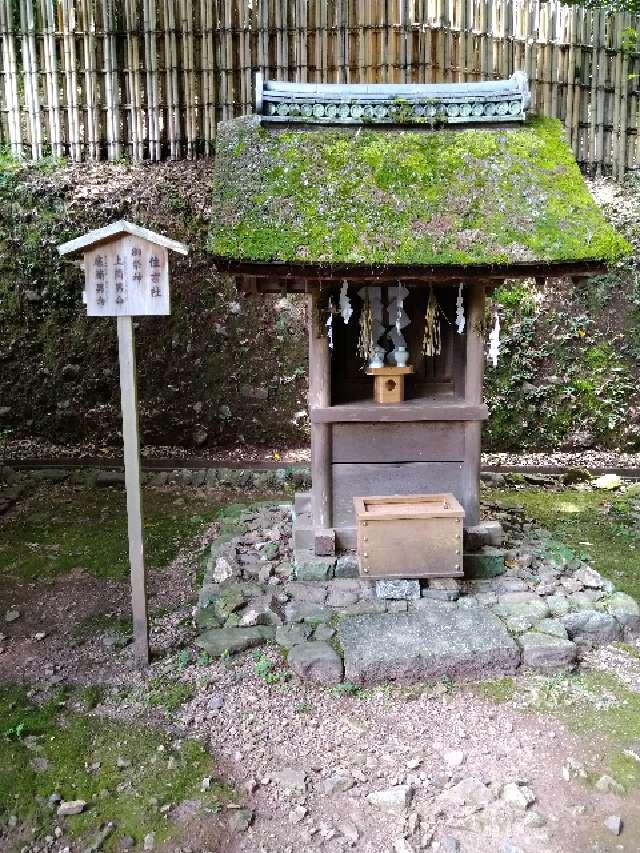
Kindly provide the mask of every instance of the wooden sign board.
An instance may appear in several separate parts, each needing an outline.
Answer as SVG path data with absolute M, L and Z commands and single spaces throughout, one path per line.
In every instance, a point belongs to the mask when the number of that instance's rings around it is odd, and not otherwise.
M 88 316 L 104 317 L 111 316 L 165 316 L 170 314 L 170 299 L 167 249 L 136 236 L 126 235 L 111 242 L 93 247 L 84 254 L 85 289 L 84 296 Z
M 134 639 L 136 656 L 142 666 L 149 664 L 149 643 L 141 484 L 134 326 L 132 316 L 165 316 L 170 314 L 168 250 L 185 255 L 189 252 L 186 246 L 135 224 L 121 220 L 62 244 L 58 249 L 62 256 L 82 256 L 81 265 L 85 274 L 84 300 L 88 316 L 116 317 L 118 333 L 125 475 Z

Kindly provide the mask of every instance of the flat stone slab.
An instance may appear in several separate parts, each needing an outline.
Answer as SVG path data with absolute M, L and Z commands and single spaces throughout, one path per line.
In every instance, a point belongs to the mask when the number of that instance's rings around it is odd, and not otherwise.
M 344 653 L 345 679 L 358 684 L 375 683 L 390 680 L 405 682 L 443 677 L 478 677 L 513 673 L 520 663 L 520 651 L 502 622 L 489 611 L 481 607 L 459 608 L 451 603 L 421 599 L 421 610 L 396 613 L 359 615 L 341 618 L 338 627 L 338 637 Z

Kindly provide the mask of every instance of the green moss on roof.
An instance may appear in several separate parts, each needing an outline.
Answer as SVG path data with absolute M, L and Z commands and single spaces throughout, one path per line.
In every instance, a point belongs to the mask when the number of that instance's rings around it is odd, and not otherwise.
M 257 118 L 242 118 L 219 127 L 210 248 L 216 256 L 244 261 L 435 265 L 460 264 L 464 265 L 597 260 L 614 262 L 631 248 L 605 221 L 590 194 L 557 120 L 537 119 L 513 129 L 477 129 L 432 131 L 363 129 L 356 133 L 343 129 L 274 130 L 261 127 Z

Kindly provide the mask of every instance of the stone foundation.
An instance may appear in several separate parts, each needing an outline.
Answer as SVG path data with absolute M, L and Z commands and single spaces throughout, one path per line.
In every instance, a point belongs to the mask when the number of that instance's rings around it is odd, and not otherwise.
M 558 558 L 558 547 L 517 512 L 503 512 L 504 548 L 486 544 L 481 532 L 474 531 L 466 546 L 478 549 L 465 555 L 465 570 L 482 575 L 463 579 L 376 580 L 360 579 L 354 554 L 320 557 L 307 550 L 294 548 L 292 505 L 261 505 L 222 522 L 220 535 L 208 557 L 196 621 L 203 631 L 197 642 L 216 656 L 226 641 L 230 652 L 274 640 L 288 650 L 303 646 L 294 657 L 297 674 L 327 683 L 342 679 L 342 662 L 338 668 L 335 652 L 343 659 L 347 679 L 362 682 L 513 672 L 519 668 L 546 672 L 573 667 L 587 648 L 632 636 L 640 630 L 640 607 L 630 596 L 619 592 L 584 560 Z M 502 539 L 498 525 L 491 523 L 484 528 L 484 535 Z

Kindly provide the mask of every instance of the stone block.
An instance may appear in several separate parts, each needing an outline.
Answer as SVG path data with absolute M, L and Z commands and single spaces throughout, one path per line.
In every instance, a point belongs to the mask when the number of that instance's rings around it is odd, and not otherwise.
M 356 555 L 345 555 L 338 557 L 335 567 L 335 578 L 355 578 L 359 577 L 359 564 Z
M 336 549 L 336 537 L 335 530 L 331 529 L 316 529 L 314 536 L 314 545 L 315 555 L 319 557 L 335 557 Z
M 468 527 L 464 529 L 464 551 L 477 552 L 484 546 L 502 547 L 504 537 L 504 531 L 500 522 L 496 520 L 487 520 L 473 526 Z
M 522 663 L 525 668 L 546 671 L 571 668 L 575 663 L 577 651 L 577 647 L 575 643 L 561 637 L 532 631 L 523 634 L 518 638 L 522 648 Z
M 502 574 L 506 571 L 504 551 L 491 546 L 484 546 L 476 552 L 464 552 L 463 559 L 464 573 L 466 578 L 491 578 Z
M 570 638 L 575 641 L 578 645 L 587 647 L 605 644 L 622 638 L 622 626 L 612 615 L 594 610 L 581 610 L 561 617 L 562 623 L 566 629 Z
M 311 624 L 317 624 L 329 622 L 333 615 L 332 611 L 324 607 L 309 603 L 299 602 L 289 604 L 285 606 L 285 619 L 287 623 L 296 622 L 305 622 Z
M 629 634 L 634 634 L 640 632 L 640 607 L 636 601 L 632 597 L 625 593 L 621 592 L 616 592 L 607 600 L 605 605 L 607 612 L 617 620 Z
M 321 684 L 336 684 L 342 681 L 343 673 L 343 666 L 341 658 L 333 647 L 326 642 L 318 641 L 311 641 L 299 645 L 295 645 L 290 649 L 287 661 L 289 668 L 303 679 Z
M 215 659 L 227 651 L 231 654 L 261 645 L 274 639 L 275 629 L 269 626 L 256 626 L 247 628 L 232 628 L 212 629 L 203 633 L 196 638 L 196 645 L 206 650 Z
M 329 585 L 315 582 L 291 581 L 284 586 L 284 593 L 289 596 L 296 602 L 300 602 L 311 603 L 320 605 L 324 603 L 326 599 Z
M 486 677 L 514 672 L 520 661 L 520 651 L 500 620 L 483 607 L 458 608 L 451 604 L 420 599 L 421 608 L 402 613 L 371 614 L 342 618 L 338 625 L 338 635 L 344 654 L 346 679 L 358 684 L 377 683 L 392 680 L 407 682 L 443 677 Z
M 420 582 L 417 580 L 393 579 L 385 579 L 376 582 L 376 597 L 379 599 L 402 600 L 416 599 L 420 598 Z
M 288 650 L 294 646 L 306 642 L 309 638 L 314 628 L 310 625 L 298 623 L 290 625 L 276 627 L 275 636 L 275 640 L 277 644 Z
M 312 551 L 302 550 L 296 550 L 294 554 L 294 567 L 296 579 L 300 581 L 324 581 L 333 577 L 336 561 L 334 557 L 326 557 L 316 556 Z
M 386 612 L 387 606 L 387 602 L 384 600 L 368 600 L 366 601 L 361 601 L 355 604 L 347 606 L 340 611 L 340 615 L 349 616 L 376 613 L 382 613 Z

